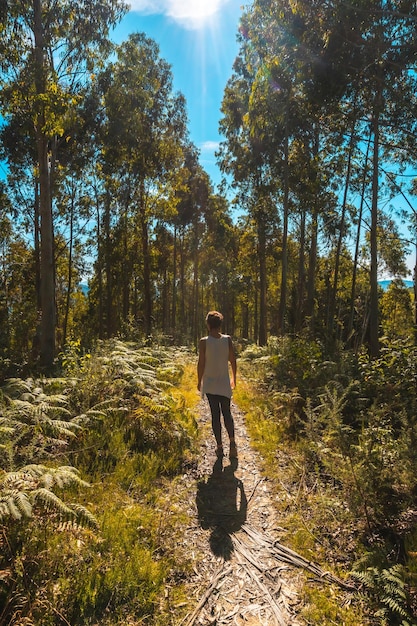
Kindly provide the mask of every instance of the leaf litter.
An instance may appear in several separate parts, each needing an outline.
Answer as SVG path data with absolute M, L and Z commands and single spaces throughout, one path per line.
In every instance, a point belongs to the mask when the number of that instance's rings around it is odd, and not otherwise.
M 352 591 L 350 585 L 282 544 L 278 538 L 281 530 L 276 521 L 276 503 L 266 477 L 261 474 L 261 461 L 257 452 L 251 447 L 242 412 L 232 404 L 238 450 L 238 460 L 228 458 L 227 435 L 223 434 L 226 456 L 222 459 L 216 459 L 214 438 L 211 432 L 211 419 L 208 405 L 203 399 L 198 406 L 199 415 L 198 420 L 201 433 L 201 455 L 193 472 L 185 477 L 188 488 L 187 508 L 191 521 L 182 539 L 183 547 L 193 557 L 193 574 L 187 584 L 190 610 L 183 620 L 174 622 L 180 626 L 301 626 L 305 623 L 299 616 L 302 571 L 308 571 L 318 579 Z M 194 497 L 190 498 L 190 489 Z

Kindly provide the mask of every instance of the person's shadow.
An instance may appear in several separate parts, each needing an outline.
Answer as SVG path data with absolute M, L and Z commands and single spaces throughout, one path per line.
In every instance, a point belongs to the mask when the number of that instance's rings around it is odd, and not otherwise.
M 229 560 L 233 551 L 233 546 L 231 534 L 239 530 L 246 519 L 247 509 L 247 501 L 242 481 L 233 474 L 239 465 L 237 459 L 232 459 L 230 465 L 223 466 L 223 459 L 217 459 L 213 467 L 212 473 L 207 480 L 200 481 L 197 486 L 196 501 L 200 526 L 204 529 L 211 529 L 210 546 L 214 555 L 223 557 L 225 560 Z

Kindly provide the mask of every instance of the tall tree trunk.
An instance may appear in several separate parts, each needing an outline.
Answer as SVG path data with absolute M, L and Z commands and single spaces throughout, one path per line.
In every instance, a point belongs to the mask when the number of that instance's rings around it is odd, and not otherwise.
M 175 224 L 174 229 L 174 237 L 173 260 L 173 271 L 172 294 L 171 319 L 171 326 L 172 332 L 175 338 L 176 332 L 176 326 L 177 304 L 177 257 L 178 253 L 177 248 L 177 228 Z
M 284 150 L 284 186 L 283 209 L 283 224 L 282 247 L 282 265 L 281 278 L 280 299 L 278 315 L 278 328 L 279 334 L 284 335 L 286 330 L 285 325 L 285 319 L 287 303 L 287 288 L 288 266 L 288 235 L 289 193 L 289 171 L 288 148 L 289 139 L 288 130 L 288 112 L 289 102 L 287 102 L 285 131 Z
M 305 285 L 305 250 L 306 236 L 305 232 L 306 220 L 306 212 L 302 209 L 300 224 L 299 252 L 298 261 L 298 268 L 297 291 L 295 301 L 294 328 L 295 332 L 297 332 L 301 329 L 303 320 Z
M 110 210 L 111 206 L 110 191 L 108 188 L 106 194 L 104 215 L 103 222 L 105 237 L 105 264 L 106 286 L 106 331 L 107 339 L 113 335 L 113 304 L 112 300 L 113 294 L 112 265 L 112 251 Z
M 168 335 L 169 331 L 169 294 L 170 290 L 168 270 L 168 261 L 162 271 L 162 295 L 161 318 L 161 327 L 164 335 Z
M 184 241 L 185 237 L 184 228 L 181 229 L 180 246 L 180 329 L 183 337 L 186 332 L 186 311 L 185 307 L 186 303 L 185 282 L 185 246 Z
M 66 299 L 64 317 L 62 339 L 62 343 L 64 347 L 66 343 L 68 321 L 71 302 L 72 284 L 73 256 L 73 242 L 74 220 L 74 193 L 72 193 L 71 201 L 70 216 L 69 250 L 68 263 L 68 281 Z
M 354 320 L 356 291 L 356 282 L 358 267 L 362 219 L 365 193 L 367 174 L 368 176 L 368 160 L 372 136 L 372 131 L 370 131 L 367 145 L 367 149 L 365 158 L 365 162 L 362 179 L 361 197 L 358 216 L 358 223 L 355 246 L 355 250 L 353 264 L 352 283 L 351 287 L 350 306 L 349 320 L 347 338 L 349 342 L 353 339 L 354 331 Z M 360 338 L 362 335 L 357 329 L 359 339 L 358 344 L 360 344 Z
M 45 126 L 45 112 L 42 107 L 40 112 L 36 115 L 35 127 L 40 190 L 39 202 L 40 212 L 40 239 L 41 307 L 40 360 L 41 364 L 48 368 L 52 366 L 55 355 L 55 338 L 56 320 L 55 297 L 55 275 L 52 208 L 49 171 L 48 140 L 44 130 Z M 35 77 L 36 94 L 42 97 L 46 90 L 45 45 L 42 20 L 42 11 L 41 0 L 34 0 L 33 5 L 35 52 L 35 60 L 36 64 Z
M 140 182 L 139 214 L 141 231 L 141 237 L 143 260 L 144 303 L 144 330 L 146 339 L 150 339 L 152 332 L 152 308 L 151 285 L 151 273 L 149 249 L 149 226 L 146 214 L 146 201 L 144 180 Z
M 95 193 L 96 213 L 97 217 L 96 222 L 97 250 L 97 260 L 96 264 L 97 270 L 96 269 L 98 284 L 98 328 L 99 338 L 102 339 L 104 335 L 103 318 L 103 312 L 104 308 L 103 303 L 103 266 L 101 234 L 100 219 L 100 208 L 97 190 L 95 187 Z
M 370 356 L 374 358 L 379 356 L 379 327 L 378 304 L 378 278 L 377 274 L 378 260 L 377 234 L 378 226 L 378 202 L 379 180 L 379 121 L 381 106 L 381 95 L 382 79 L 378 75 L 377 80 L 378 89 L 375 99 L 375 104 L 372 121 L 373 135 L 374 141 L 372 162 L 373 166 L 372 177 L 372 195 L 371 218 L 370 245 L 370 255 L 371 259 L 370 272 L 370 307 L 369 326 Z
M 199 332 L 198 333 L 199 305 L 199 222 L 197 218 L 194 229 L 194 249 L 193 274 L 192 309 L 191 315 L 192 323 L 191 331 L 191 335 L 194 345 L 197 345 Z
M 129 315 L 130 293 L 130 265 L 128 250 L 128 208 L 129 202 L 127 198 L 123 216 L 124 223 L 123 228 L 123 255 L 124 257 L 122 262 L 123 270 L 122 275 L 120 279 L 122 283 L 122 316 L 123 322 L 127 322 Z
M 414 302 L 413 304 L 414 308 L 414 342 L 416 346 L 417 344 L 417 261 L 416 261 L 416 265 L 414 266 L 413 277 L 413 282 Z M 415 249 L 416 254 L 416 258 L 417 260 L 417 244 L 416 242 Z
M 35 184 L 34 213 L 34 243 L 35 265 L 35 284 L 36 296 L 37 310 L 41 312 L 41 290 L 40 253 L 40 209 L 39 186 L 39 181 L 36 179 Z
M 312 210 L 311 231 L 311 237 L 307 283 L 306 315 L 309 320 L 310 329 L 314 334 L 315 318 L 315 302 L 316 280 L 317 253 L 318 243 L 318 223 L 319 209 L 317 195 L 316 193 Z M 313 152 L 313 158 L 316 159 L 319 152 L 319 143 L 318 132 L 316 128 L 316 134 Z
M 318 209 L 316 204 L 313 209 L 311 228 L 311 236 L 309 256 L 309 260 L 307 282 L 307 291 L 306 308 L 305 312 L 306 316 L 309 320 L 310 329 L 314 332 L 315 318 L 315 282 L 316 276 L 317 254 L 318 224 Z
M 258 341 L 260 346 L 266 345 L 267 341 L 266 312 L 267 271 L 266 264 L 266 237 L 265 218 L 261 209 L 261 215 L 257 216 L 258 253 L 259 267 L 259 318 L 259 328 Z
M 330 291 L 327 326 L 327 340 L 331 342 L 335 339 L 334 324 L 339 273 L 341 251 L 343 240 L 345 235 L 344 231 L 347 202 L 347 198 L 350 182 L 352 157 L 354 145 L 354 139 L 355 121 L 353 121 L 349 145 L 347 167 L 341 213 L 338 239 L 336 249 L 335 261 L 333 278 L 333 282 Z
M 246 293 L 244 301 L 242 303 L 242 339 L 249 339 L 249 313 L 250 291 L 250 287 L 248 279 L 245 286 L 246 288 Z

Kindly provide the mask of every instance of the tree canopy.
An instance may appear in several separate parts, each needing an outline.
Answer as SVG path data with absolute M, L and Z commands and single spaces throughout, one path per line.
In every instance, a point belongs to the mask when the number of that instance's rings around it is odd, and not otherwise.
M 308 333 L 322 337 L 330 351 L 340 340 L 356 350 L 364 344 L 377 357 L 382 329 L 381 292 L 378 279 L 382 271 L 399 278 L 406 276 L 405 255 L 415 238 L 415 216 L 406 174 L 415 163 L 415 5 L 407 2 L 312 2 L 281 0 L 258 0 L 244 10 L 238 34 L 239 52 L 225 89 L 220 115 L 221 142 L 217 160 L 226 177 L 222 191 L 215 193 L 188 133 L 187 104 L 182 94 L 174 92 L 171 66 L 161 57 L 157 43 L 139 32 L 117 46 L 111 44 L 110 31 L 127 9 L 122 2 L 35 2 L 6 4 L 3 8 L 0 55 L 1 155 L 8 172 L 2 186 L 3 258 L 1 315 L 5 322 L 2 341 L 3 357 L 51 366 L 69 338 L 78 338 L 88 346 L 95 338 L 123 333 L 148 340 L 156 333 L 176 341 L 195 342 L 203 328 L 204 310 L 217 307 L 225 311 L 229 332 L 264 345 L 273 334 Z M 409 226 L 412 238 L 405 237 L 401 220 Z M 27 276 L 32 287 L 19 293 Z

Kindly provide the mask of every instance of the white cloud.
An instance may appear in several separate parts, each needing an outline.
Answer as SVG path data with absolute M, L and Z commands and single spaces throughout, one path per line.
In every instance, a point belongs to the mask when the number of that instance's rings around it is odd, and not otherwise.
M 132 0 L 129 2 L 130 10 L 136 12 L 145 14 L 149 14 L 164 13 L 164 5 L 167 3 L 153 0 Z
M 219 149 L 219 142 L 209 140 L 204 142 L 200 145 L 201 152 L 213 152 Z
M 148 14 L 164 14 L 177 22 L 184 27 L 190 29 L 196 29 L 202 26 L 219 12 L 222 6 L 229 1 L 227 0 L 130 0 L 131 10 L 136 12 Z

